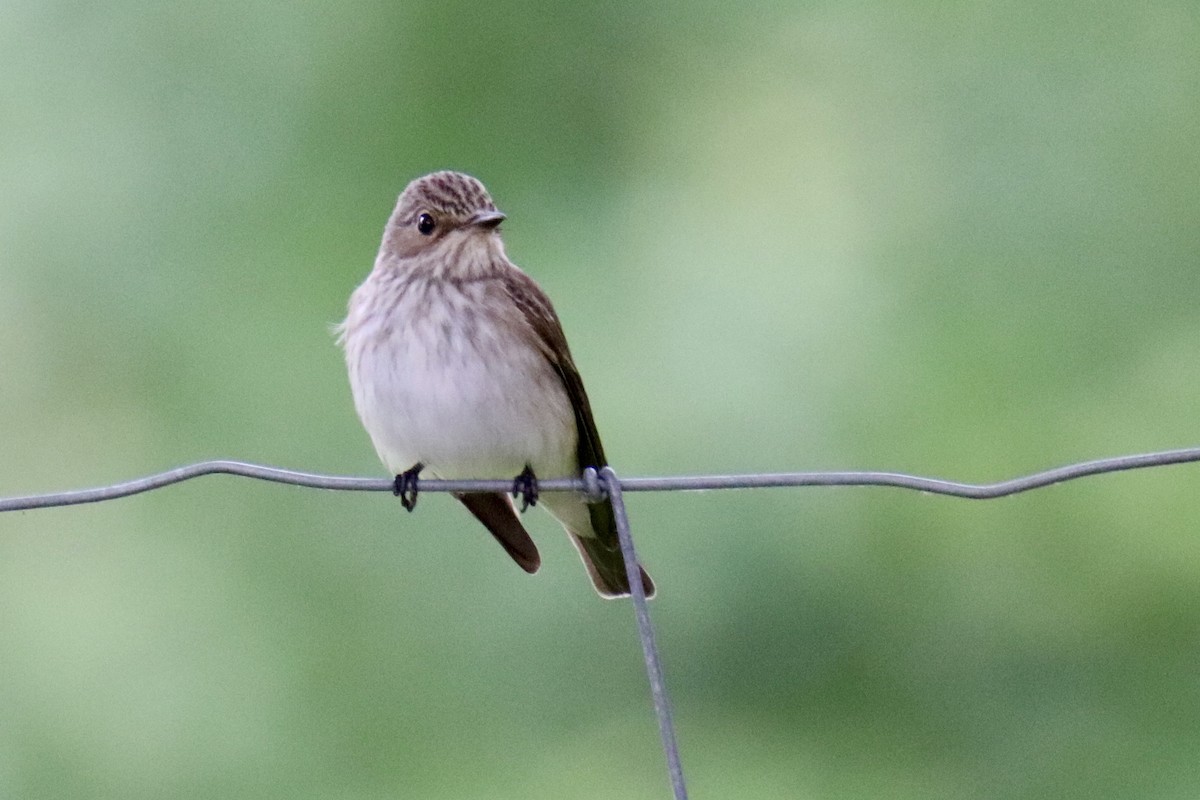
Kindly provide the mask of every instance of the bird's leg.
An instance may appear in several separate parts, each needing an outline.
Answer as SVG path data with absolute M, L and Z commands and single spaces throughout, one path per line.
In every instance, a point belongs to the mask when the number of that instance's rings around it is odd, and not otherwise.
M 537 479 L 530 465 L 527 464 L 524 469 L 513 481 L 512 494 L 513 499 L 521 498 L 521 512 L 538 503 L 538 484 Z
M 401 504 L 407 511 L 412 512 L 415 507 L 418 497 L 418 475 L 425 466 L 419 462 L 408 470 L 395 476 L 393 494 L 400 498 Z

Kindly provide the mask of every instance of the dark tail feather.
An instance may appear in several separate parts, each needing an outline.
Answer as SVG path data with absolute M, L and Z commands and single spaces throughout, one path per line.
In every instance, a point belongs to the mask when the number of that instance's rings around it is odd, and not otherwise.
M 623 557 L 620 548 L 620 541 L 614 512 L 610 502 L 601 502 L 587 505 L 592 530 L 597 538 L 591 539 L 584 537 L 577 543 L 595 587 L 602 596 L 612 598 L 629 596 L 631 591 Z M 652 598 L 656 592 L 655 585 L 646 571 L 638 565 L 646 598 Z
M 631 591 L 623 557 L 619 548 L 615 550 L 610 549 L 598 539 L 570 534 L 571 539 L 579 552 L 589 575 L 597 592 L 603 597 L 611 599 L 629 596 Z M 641 568 L 641 578 L 646 597 L 651 599 L 655 593 L 655 585 L 645 570 Z
M 463 503 L 467 508 L 492 534 L 504 549 L 522 569 L 531 574 L 536 573 L 540 566 L 540 556 L 535 544 L 521 523 L 508 496 L 500 493 L 455 493 L 455 497 Z

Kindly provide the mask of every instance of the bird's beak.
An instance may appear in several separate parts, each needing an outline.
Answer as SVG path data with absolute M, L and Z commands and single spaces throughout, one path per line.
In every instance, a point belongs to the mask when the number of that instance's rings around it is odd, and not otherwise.
M 486 229 L 495 229 L 507 216 L 498 210 L 483 210 L 475 213 L 468 221 L 470 225 L 480 227 Z

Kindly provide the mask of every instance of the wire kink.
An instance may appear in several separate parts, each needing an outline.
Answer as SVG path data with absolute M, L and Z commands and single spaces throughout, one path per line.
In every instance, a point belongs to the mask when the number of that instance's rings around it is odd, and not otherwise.
M 883 486 L 970 499 L 990 499 L 1004 497 L 1094 475 L 1200 461 L 1200 448 L 1189 448 L 1081 462 L 995 483 L 973 484 L 891 472 L 812 472 L 630 478 L 621 478 L 608 466 L 598 473 L 590 467 L 581 478 L 538 480 L 538 491 L 581 491 L 594 501 L 606 497 L 612 505 L 632 593 L 632 599 L 650 687 L 675 800 L 687 800 L 684 778 L 662 669 L 623 497 L 624 492 L 686 491 L 817 486 Z M 237 461 L 221 460 L 197 463 L 108 486 L 20 497 L 0 498 L 0 512 L 49 508 L 106 501 L 158 489 L 205 475 L 225 474 L 305 487 L 346 491 L 393 491 L 394 480 L 308 473 Z M 416 483 L 419 492 L 509 492 L 512 480 L 421 480 Z

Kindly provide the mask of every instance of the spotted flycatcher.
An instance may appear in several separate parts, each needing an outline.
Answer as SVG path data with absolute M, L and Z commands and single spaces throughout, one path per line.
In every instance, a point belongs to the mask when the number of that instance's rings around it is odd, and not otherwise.
M 417 474 L 446 479 L 513 478 L 513 497 L 522 496 L 525 506 L 538 502 L 536 477 L 576 477 L 587 467 L 599 469 L 607 464 L 584 387 L 552 303 L 536 283 L 507 258 L 498 227 L 504 217 L 478 179 L 446 170 L 417 179 L 404 189 L 388 222 L 372 272 L 353 294 L 340 334 L 357 412 L 385 466 L 396 475 L 396 492 L 410 512 L 416 501 Z M 590 503 L 582 493 L 547 492 L 540 502 L 565 527 L 601 597 L 621 597 L 630 593 L 612 510 L 607 502 Z M 455 495 L 526 572 L 535 573 L 541 564 L 538 550 L 520 521 L 512 499 L 505 493 L 464 493 Z M 648 596 L 655 590 L 644 570 L 640 575 Z

